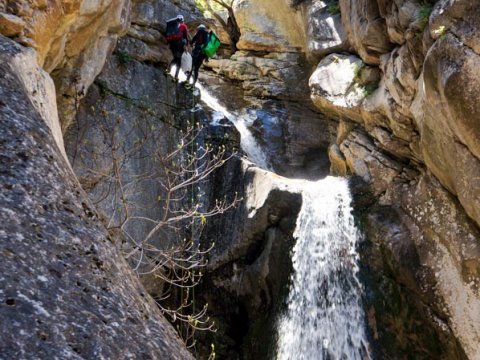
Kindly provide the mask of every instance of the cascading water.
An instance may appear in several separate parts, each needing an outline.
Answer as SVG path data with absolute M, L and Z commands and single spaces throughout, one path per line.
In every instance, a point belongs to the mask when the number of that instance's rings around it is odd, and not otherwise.
M 236 128 L 240 134 L 241 138 L 241 148 L 247 155 L 249 159 L 259 167 L 266 170 L 270 170 L 271 168 L 266 156 L 248 129 L 246 120 L 242 117 L 232 113 L 228 110 L 198 82 L 195 85 L 200 92 L 202 101 L 223 118 L 227 118 Z M 180 81 L 186 81 L 186 76 L 183 71 L 180 71 L 179 76 Z M 175 72 L 175 66 L 171 70 L 171 75 L 173 76 Z
M 277 326 L 277 344 L 275 360 L 371 360 L 365 329 L 365 318 L 361 303 L 361 286 L 357 278 L 358 266 L 358 256 L 356 248 L 359 237 L 351 213 L 351 199 L 347 181 L 341 178 L 328 177 L 316 182 L 284 179 L 303 194 L 303 203 L 294 235 L 297 241 L 293 251 L 293 270 L 286 311 L 279 319 Z M 241 134 L 241 146 L 251 160 L 263 169 L 270 169 L 266 156 L 246 125 L 245 119 L 236 116 L 223 107 L 209 92 L 197 83 L 204 103 L 232 122 Z
M 285 360 L 356 359 L 361 360 L 370 359 L 364 325 L 365 321 L 363 310 L 360 303 L 361 287 L 357 277 L 358 269 L 356 247 L 359 237 L 352 218 L 350 205 L 351 199 L 346 179 L 329 177 L 316 182 L 306 182 L 302 187 L 303 203 L 294 235 L 297 241 L 293 251 L 293 269 L 286 313 L 280 317 L 277 329 L 278 333 L 277 359 Z
M 241 147 L 246 153 L 249 159 L 262 169 L 270 170 L 270 166 L 265 154 L 260 147 L 251 133 L 248 129 L 246 121 L 243 117 L 233 114 L 220 104 L 217 99 L 208 92 L 202 85 L 197 83 L 196 87 L 200 90 L 202 101 L 212 109 L 221 114 L 222 117 L 226 117 L 231 123 L 233 123 L 240 134 L 241 138 Z

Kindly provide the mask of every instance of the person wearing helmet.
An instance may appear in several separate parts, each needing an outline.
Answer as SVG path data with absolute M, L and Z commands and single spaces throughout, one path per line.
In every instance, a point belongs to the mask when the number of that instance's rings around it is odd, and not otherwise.
M 184 23 L 184 19 L 183 15 L 177 15 L 176 19 L 178 26 L 179 38 L 169 42 L 169 46 L 173 56 L 173 58 L 168 68 L 167 72 L 169 73 L 174 65 L 176 66 L 176 71 L 174 79 L 176 81 L 178 81 L 178 77 L 181 66 L 181 61 L 183 53 L 184 53 L 185 47 L 189 42 L 188 28 L 186 24 Z
M 191 43 L 194 47 L 192 53 L 192 71 L 188 74 L 186 86 L 190 86 L 189 81 L 193 73 L 193 82 L 191 86 L 195 86 L 196 82 L 198 78 L 199 70 L 203 62 L 207 58 L 203 51 L 203 47 L 208 43 L 209 37 L 209 33 L 205 25 L 202 24 L 197 27 L 197 31 L 192 40 Z

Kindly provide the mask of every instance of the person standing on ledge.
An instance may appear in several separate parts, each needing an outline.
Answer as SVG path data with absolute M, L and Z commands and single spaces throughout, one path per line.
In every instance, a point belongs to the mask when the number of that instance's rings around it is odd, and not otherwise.
M 175 64 L 176 70 L 174 80 L 178 82 L 178 77 L 181 66 L 181 62 L 185 47 L 189 42 L 188 28 L 184 21 L 183 15 L 179 15 L 175 18 L 167 21 L 167 26 L 166 39 L 168 43 L 173 56 L 173 59 L 170 64 L 166 71 L 167 75 Z
M 192 71 L 188 75 L 187 80 L 186 87 L 194 87 L 198 78 L 199 70 L 203 62 L 207 57 L 204 53 L 203 49 L 207 44 L 209 40 L 210 35 L 205 25 L 202 24 L 197 27 L 197 31 L 192 40 L 191 43 L 194 47 L 192 53 Z M 189 84 L 190 78 L 193 73 L 193 82 L 191 85 Z

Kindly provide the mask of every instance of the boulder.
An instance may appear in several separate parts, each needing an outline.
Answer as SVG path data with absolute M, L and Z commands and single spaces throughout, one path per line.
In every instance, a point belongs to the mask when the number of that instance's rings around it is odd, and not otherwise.
M 348 50 L 348 43 L 344 29 L 341 20 L 340 10 L 325 1 L 319 0 L 314 0 L 305 4 L 306 9 L 305 14 L 307 30 L 307 52 L 315 58 L 320 58 L 333 52 L 339 52 Z
M 382 54 L 388 53 L 393 48 L 389 38 L 385 19 L 380 16 L 380 12 L 377 1 L 363 0 L 340 0 L 339 3 L 342 16 L 342 22 L 349 42 L 355 49 L 364 62 L 370 65 L 378 65 Z
M 369 67 L 364 64 L 361 59 L 353 55 L 331 54 L 324 58 L 318 65 L 316 69 L 310 78 L 309 83 L 312 101 L 322 112 L 335 117 L 344 116 L 350 119 L 358 122 L 362 122 L 361 113 L 361 104 L 367 95 L 366 91 L 366 87 L 370 82 L 372 78 L 375 83 L 377 76 L 364 76 L 361 74 L 375 72 L 374 68 Z

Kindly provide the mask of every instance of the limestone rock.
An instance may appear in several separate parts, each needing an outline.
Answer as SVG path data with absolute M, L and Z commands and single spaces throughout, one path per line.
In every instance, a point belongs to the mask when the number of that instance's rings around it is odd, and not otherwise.
M 328 152 L 329 157 L 331 164 L 331 166 L 330 171 L 332 175 L 337 176 L 346 176 L 348 171 L 345 157 L 344 156 L 340 150 L 339 146 L 337 144 L 333 144 L 329 147 Z
M 368 310 L 368 322 L 373 334 L 372 344 L 375 349 L 373 356 L 381 359 L 405 357 L 451 360 L 464 360 L 468 359 L 447 320 L 449 316 L 445 305 L 445 299 L 438 289 L 437 281 L 440 277 L 436 260 L 443 261 L 435 250 L 438 242 L 456 247 L 457 240 L 451 242 L 443 235 L 458 225 L 461 245 L 478 252 L 473 240 L 477 230 L 471 227 L 465 217 L 459 213 L 455 220 L 448 217 L 455 213 L 456 202 L 428 176 L 419 177 L 417 173 L 416 180 L 409 183 L 396 183 L 390 192 L 395 196 L 389 200 L 389 205 L 379 204 L 358 178 L 352 178 L 350 182 L 354 197 L 354 214 L 358 222 L 362 224 L 364 236 L 367 240 L 359 250 L 363 268 L 360 272 L 360 276 L 363 280 L 366 303 Z M 453 249 L 452 258 L 458 259 L 457 267 L 446 266 L 444 274 L 450 273 L 448 282 L 464 267 Z M 454 280 L 452 286 L 456 289 L 455 294 L 463 293 L 461 288 L 469 285 L 465 282 Z M 408 196 L 418 206 L 413 213 L 411 206 L 407 209 L 405 200 Z M 437 225 L 433 226 L 427 225 L 428 219 L 436 219 Z M 439 197 L 437 191 L 443 192 L 447 197 Z
M 365 97 L 364 89 L 360 83 L 360 75 L 364 66 L 362 60 L 353 55 L 331 54 L 324 58 L 318 65 L 315 71 L 310 78 L 309 82 L 312 100 L 317 107 L 327 114 L 336 116 L 341 115 L 345 116 L 350 119 L 361 122 L 360 107 Z
M 166 41 L 162 34 L 157 30 L 150 27 L 138 26 L 140 25 L 133 24 L 129 27 L 127 33 L 129 36 L 142 41 L 149 44 L 157 44 L 159 43 L 166 44 Z
M 296 189 L 279 176 L 256 168 L 251 164 L 243 162 L 234 170 L 237 175 L 234 181 L 236 187 L 241 187 L 240 193 L 246 199 L 239 208 L 224 218 L 216 220 L 206 235 L 216 243 L 210 257 L 209 268 L 205 277 L 206 283 L 198 293 L 204 302 L 208 302 L 210 311 L 220 329 L 215 335 L 221 345 L 216 348 L 217 354 L 223 358 L 238 359 L 238 346 L 242 346 L 242 353 L 248 353 L 248 359 L 266 358 L 267 349 L 272 339 L 271 335 L 275 330 L 275 314 L 272 310 L 281 299 L 291 268 L 290 252 L 294 243 L 293 234 L 295 220 L 301 206 L 301 196 Z M 234 329 L 245 328 L 245 333 L 236 335 Z M 217 231 L 226 227 L 230 230 L 226 233 Z M 229 353 L 237 346 L 236 356 Z M 243 176 L 238 176 L 239 171 Z
M 160 0 L 133 0 L 132 9 L 132 23 L 138 25 L 153 28 L 164 32 L 166 29 L 166 21 L 180 14 L 184 16 L 186 23 L 200 19 L 201 15 L 193 0 L 176 1 Z
M 394 2 L 383 0 L 378 0 L 379 12 L 386 22 L 386 26 L 390 41 L 397 44 L 404 44 L 408 35 L 408 30 L 414 27 L 416 27 L 415 31 L 422 31 L 428 21 L 428 14 L 430 7 L 428 3 L 417 0 L 402 0 Z
M 426 164 L 445 187 L 458 197 L 468 214 L 480 224 L 480 184 L 478 180 L 480 172 L 480 132 L 478 124 L 479 117 L 477 96 L 480 92 L 480 84 L 478 80 L 478 71 L 480 64 L 480 57 L 451 34 L 438 40 L 429 52 L 425 61 L 423 80 L 418 86 L 424 88 L 419 94 L 421 105 L 416 107 L 415 118 L 419 128 L 421 137 L 420 145 Z
M 234 3 L 234 10 L 237 22 L 241 31 L 241 38 L 236 47 L 242 50 L 247 50 L 277 52 L 294 52 L 305 48 L 306 38 L 304 27 L 303 19 L 300 12 L 295 12 L 290 5 L 289 0 L 270 1 L 254 0 L 239 0 Z
M 480 233 L 477 226 L 467 217 L 456 200 L 434 179 L 429 176 L 423 176 L 417 185 L 407 190 L 397 192 L 402 198 L 400 202 L 406 213 L 410 215 L 411 226 L 419 228 L 420 234 L 413 237 L 422 263 L 429 268 L 434 276 L 431 283 L 422 285 L 433 290 L 437 298 L 438 310 L 444 313 L 453 332 L 457 337 L 469 359 L 477 359 L 480 355 L 480 350 L 478 346 L 480 339 L 480 297 L 478 293 L 480 286 Z
M 478 15 L 480 10 L 478 3 L 466 0 L 452 2 L 445 0 L 441 0 L 436 3 L 430 18 L 429 29 L 431 35 L 434 40 L 443 37 L 447 31 L 453 33 L 464 44 L 477 54 L 480 54 L 480 41 L 477 36 L 480 25 L 478 21 Z
M 128 62 L 130 57 L 142 62 L 163 63 L 169 63 L 172 57 L 171 52 L 167 45 L 163 44 L 148 44 L 145 42 L 133 37 L 127 36 L 119 39 L 116 51 L 117 55 L 127 57 L 126 61 Z
M 380 56 L 390 51 L 392 46 L 389 40 L 385 19 L 381 18 L 377 1 L 363 0 L 340 0 L 339 2 L 342 16 L 342 20 L 349 42 L 355 49 L 364 62 L 371 65 L 378 65 L 380 62 Z
M 67 159 L 65 151 L 63 137 L 58 116 L 56 102 L 56 96 L 54 84 L 49 75 L 36 64 L 36 52 L 32 49 L 24 48 L 20 46 L 13 46 L 15 45 L 0 34 L 0 60 L 9 66 L 9 72 L 17 75 L 23 86 L 29 99 L 43 120 L 48 126 L 52 134 L 59 152 Z
M 375 194 L 379 195 L 385 192 L 396 178 L 402 172 L 403 166 L 383 153 L 377 150 L 374 144 L 368 136 L 357 131 L 352 131 L 342 143 L 340 149 L 344 156 L 349 169 L 353 173 L 362 177 L 365 182 L 371 184 Z
M 7 358 L 28 359 L 33 355 L 46 359 L 75 358 L 142 358 L 193 359 L 169 323 L 165 320 L 155 303 L 146 293 L 118 251 L 114 240 L 110 238 L 92 206 L 56 145 L 50 130 L 42 116 L 46 114 L 39 111 L 15 69 L 2 59 L 0 63 L 0 116 L 2 124 L 0 135 L 0 154 L 2 161 L 0 203 L 0 332 L 0 353 Z M 2 56 L 19 56 L 23 48 L 2 37 Z M 43 73 L 35 74 L 32 68 L 31 77 L 43 78 Z
M 25 22 L 19 17 L 11 14 L 4 13 L 0 13 L 0 33 L 8 37 L 12 37 L 20 35 L 22 33 L 25 26 Z
M 244 82 L 242 85 L 248 95 L 260 97 L 294 99 L 303 97 L 304 92 L 306 85 L 303 80 L 305 77 L 305 71 L 299 66 L 300 56 L 296 53 L 282 53 L 272 52 L 262 56 L 257 56 L 254 52 L 238 51 L 228 59 L 211 59 L 205 66 L 212 69 L 217 73 L 230 79 Z
M 290 190 L 288 184 L 282 181 L 282 177 L 254 167 L 250 163 L 244 162 L 242 165 L 242 172 L 244 176 L 243 184 L 245 193 L 245 202 L 239 210 L 238 218 L 239 224 L 235 224 L 234 231 L 230 236 L 228 244 L 220 240 L 215 242 L 216 245 L 211 254 L 209 264 L 210 271 L 217 269 L 224 265 L 241 257 L 245 256 L 254 243 L 261 240 L 265 231 L 276 224 L 277 227 L 280 219 L 286 217 L 295 217 L 300 205 L 298 189 L 292 188 Z
M 22 35 L 16 39 L 23 44 L 37 49 L 37 62 L 49 73 L 54 72 L 54 80 L 56 80 L 58 108 L 63 130 L 69 127 L 75 111 L 76 105 L 100 71 L 103 66 L 107 53 L 113 49 L 118 35 L 124 33 L 128 24 L 130 1 L 126 0 L 106 0 L 95 2 L 84 0 L 72 0 L 64 3 L 39 1 L 35 2 L 29 2 L 17 0 L 9 0 L 6 10 L 12 16 L 18 17 L 25 25 Z
M 334 52 L 338 52 L 348 49 L 347 40 L 343 27 L 340 13 L 329 13 L 333 10 L 329 10 L 329 5 L 327 2 L 320 0 L 315 0 L 306 4 L 306 15 L 305 13 L 307 30 L 307 50 L 309 54 L 319 58 Z

